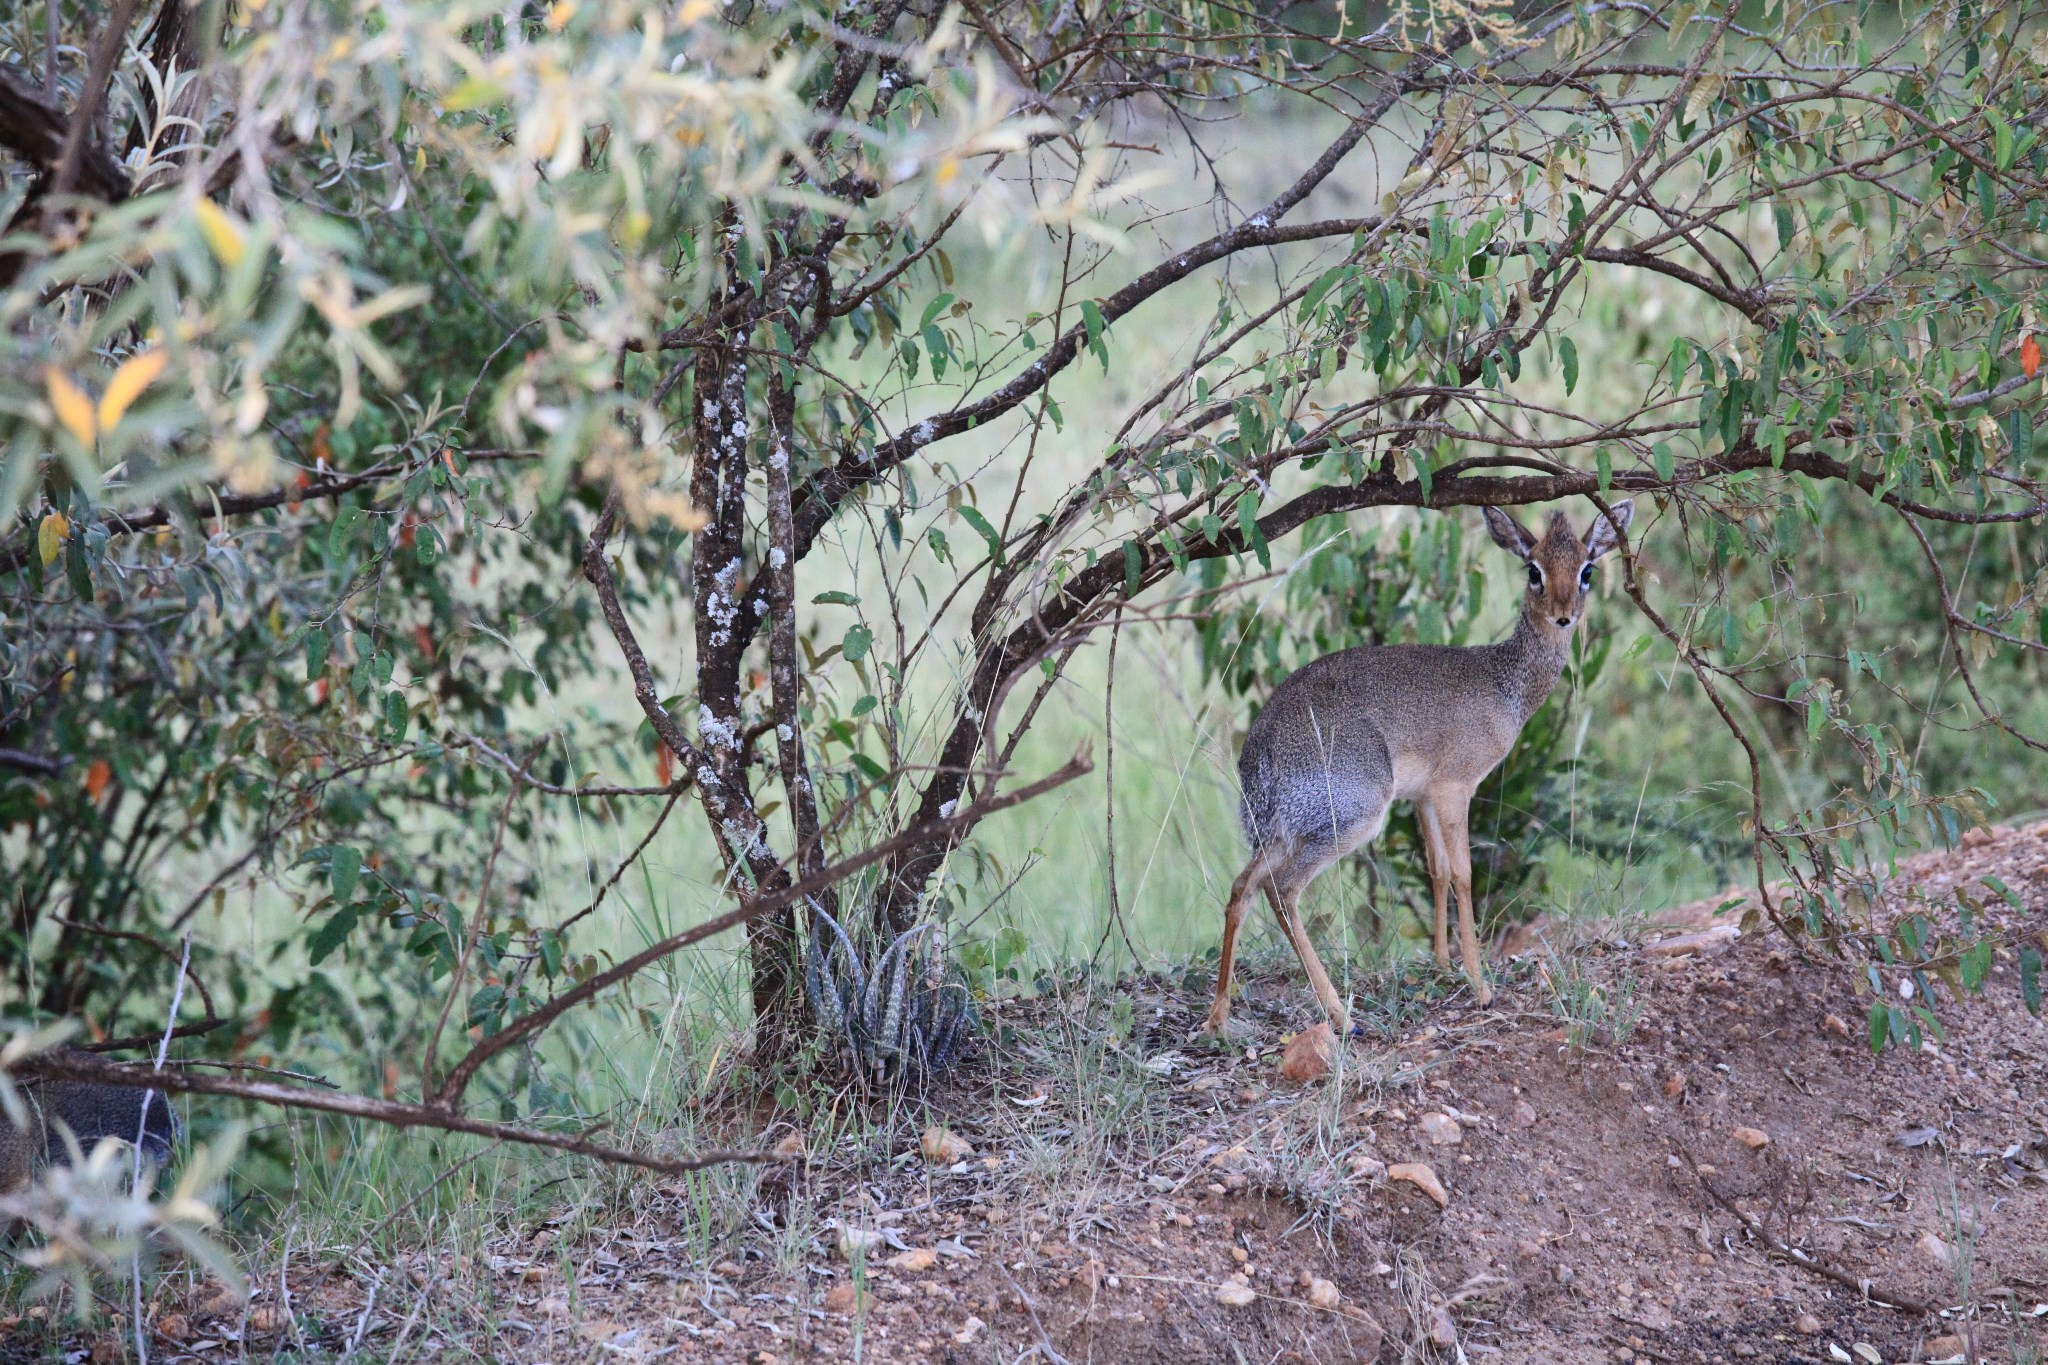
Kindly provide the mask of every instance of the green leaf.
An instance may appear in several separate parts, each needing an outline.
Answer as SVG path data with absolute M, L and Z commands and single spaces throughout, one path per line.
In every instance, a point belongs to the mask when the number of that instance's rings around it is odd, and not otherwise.
M 1262 567 L 1270 570 L 1272 562 L 1268 542 L 1257 520 L 1258 497 L 1254 490 L 1246 489 L 1238 499 L 1237 508 L 1240 527 L 1246 541 L 1252 548 Z
M 813 596 L 812 603 L 820 605 L 833 605 L 856 606 L 862 601 L 859 596 L 839 590 L 829 590 Z M 933 535 L 939 534 L 934 530 Z
M 1964 951 L 1959 957 L 1960 978 L 1965 989 L 1972 992 L 1978 992 L 1987 976 L 1993 959 L 1993 947 L 1990 939 L 1982 939 Z
M 860 696 L 851 710 L 851 715 L 856 718 L 864 715 L 875 709 L 878 703 L 877 698 L 871 694 Z
M 863 774 L 873 782 L 882 783 L 888 781 L 888 772 L 877 762 L 865 754 L 855 753 L 850 756 L 851 763 Z
M 353 895 L 360 877 L 362 858 L 359 850 L 349 846 L 337 846 L 332 849 L 329 867 L 329 879 L 334 898 L 338 902 L 347 902 Z
M 852 662 L 858 663 L 866 656 L 873 641 L 873 632 L 863 624 L 856 624 L 847 630 L 843 639 L 842 646 L 845 657 Z
M 1140 589 L 1142 578 L 1143 554 L 1137 540 L 1128 540 L 1123 543 L 1122 551 L 1124 566 L 1124 589 L 1126 598 L 1135 597 Z
M 1558 340 L 1558 353 L 1567 394 L 1571 394 L 1575 389 L 1579 376 L 1579 362 L 1575 344 L 1568 336 Z
M 1868 1039 L 1870 1048 L 1873 1053 L 1882 1052 L 1888 1040 L 1890 1032 L 1890 1011 L 1884 1000 L 1880 998 L 1872 1003 L 1868 1019 Z
M 345 553 L 348 545 L 363 517 L 362 509 L 352 505 L 344 504 L 338 508 L 329 536 L 329 552 L 331 558 L 340 559 Z
M 2043 1007 L 2041 979 L 2042 955 L 2032 944 L 2022 944 L 2017 951 L 2022 998 L 2029 1012 L 2037 1016 L 2041 1015 Z
M 1092 300 L 1083 300 L 1080 305 L 1089 350 L 1097 357 L 1106 376 L 1109 369 L 1109 356 L 1103 339 L 1107 325 L 1098 305 Z
M 920 320 L 918 331 L 931 326 L 942 312 L 951 306 L 956 296 L 948 291 L 940 294 L 928 303 Z
M 344 906 L 331 916 L 307 937 L 312 965 L 317 965 L 339 948 L 361 919 L 361 907 L 350 903 Z
M 960 515 L 986 542 L 994 567 L 1001 568 L 1006 564 L 1001 536 L 983 514 L 970 504 L 963 503 L 958 509 Z
M 418 564 L 425 566 L 431 565 L 436 562 L 441 548 L 436 530 L 431 526 L 422 525 L 416 529 L 413 547 L 414 556 Z
M 1596 449 L 1596 472 L 1599 492 L 1604 499 L 1611 492 L 1612 467 L 1610 451 L 1604 446 Z
M 67 579 L 76 597 L 83 602 L 90 603 L 95 600 L 95 593 L 86 557 L 85 534 L 75 531 L 67 540 L 64 547 L 65 569 Z
M 306 675 L 308 683 L 317 680 L 324 673 L 331 646 L 330 638 L 324 629 L 312 629 L 307 632 L 304 640 L 306 655 Z

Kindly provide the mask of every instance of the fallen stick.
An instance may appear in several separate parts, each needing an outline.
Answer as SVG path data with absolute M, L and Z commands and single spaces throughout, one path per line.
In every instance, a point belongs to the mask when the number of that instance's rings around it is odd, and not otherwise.
M 1778 1239 L 1765 1228 L 1760 1221 L 1739 1208 L 1712 1185 L 1689 1150 L 1680 1148 L 1702 1188 L 1715 1203 L 1734 1216 L 1773 1253 L 1799 1266 L 1857 1292 L 1864 1297 L 1885 1306 L 1922 1316 L 1932 1316 L 1938 1313 L 1937 1308 L 1909 1296 L 1878 1287 L 1870 1279 L 1856 1276 Z

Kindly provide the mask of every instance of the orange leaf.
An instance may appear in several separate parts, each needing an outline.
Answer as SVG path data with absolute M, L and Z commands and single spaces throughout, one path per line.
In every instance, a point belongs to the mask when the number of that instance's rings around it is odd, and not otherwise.
M 82 446 L 93 446 L 96 428 L 93 404 L 83 391 L 57 366 L 46 366 L 44 372 L 46 387 L 51 405 L 60 423 Z
M 2030 333 L 2022 343 L 2020 350 L 2021 366 L 2026 377 L 2030 380 L 2036 377 L 2041 368 L 2042 360 L 2042 350 L 2039 337 Z
M 166 366 L 168 355 L 162 348 L 152 348 L 132 355 L 117 368 L 98 406 L 98 427 L 103 432 L 111 431 L 118 423 L 124 413 Z
M 414 638 L 418 648 L 425 655 L 432 656 L 434 652 L 434 641 L 431 629 L 423 623 L 416 626 L 414 630 Z
M 674 755 L 665 743 L 657 742 L 657 772 L 660 785 L 667 786 L 673 782 L 674 774 Z
M 97 802 L 112 779 L 111 764 L 103 758 L 94 761 L 90 766 L 85 778 L 85 787 L 89 798 Z

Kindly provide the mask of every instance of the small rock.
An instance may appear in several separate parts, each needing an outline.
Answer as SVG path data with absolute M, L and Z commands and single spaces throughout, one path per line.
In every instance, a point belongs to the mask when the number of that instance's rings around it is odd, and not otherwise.
M 1793 1323 L 1793 1331 L 1801 1335 L 1810 1336 L 1819 1334 L 1823 1329 L 1823 1325 L 1819 1319 L 1810 1313 L 1805 1313 L 1798 1316 Z
M 1448 1309 L 1442 1306 L 1437 1306 L 1432 1310 L 1430 1318 L 1429 1337 L 1431 1343 L 1442 1349 L 1449 1350 L 1457 1346 L 1458 1340 L 1455 1323 Z
M 1824 1017 L 1821 1028 L 1824 1033 L 1845 1040 L 1850 1037 L 1850 1027 L 1841 1017 L 1834 1014 L 1829 1014 Z
M 865 1259 L 886 1245 L 886 1239 L 880 1231 L 865 1229 L 842 1223 L 838 1230 L 837 1247 L 843 1259 L 851 1262 L 857 1259 Z
M 926 1129 L 920 1140 L 920 1149 L 926 1160 L 935 1165 L 951 1165 L 963 1160 L 974 1153 L 973 1145 L 944 1127 L 933 1126 Z
M 726 1279 L 737 1279 L 743 1274 L 743 1267 L 738 1263 L 729 1259 L 717 1262 L 712 1268 L 713 1274 Z
M 1359 1153 L 1353 1157 L 1350 1166 L 1350 1172 L 1353 1177 L 1377 1184 L 1387 1177 L 1388 1169 L 1387 1164 L 1371 1153 Z
M 1953 1249 L 1940 1237 L 1931 1230 L 1923 1233 L 1916 1243 L 1920 1250 L 1944 1270 L 1952 1267 L 1954 1259 Z
M 1517 1099 L 1511 1113 L 1511 1121 L 1516 1128 L 1526 1129 L 1534 1126 L 1538 1120 L 1537 1112 L 1529 1102 L 1523 1099 Z
M 1770 1135 L 1762 1129 L 1744 1126 L 1735 1128 L 1730 1135 L 1734 1140 L 1753 1151 L 1761 1150 L 1770 1143 Z
M 1333 1311 L 1340 1305 L 1342 1297 L 1340 1292 L 1332 1281 L 1314 1276 L 1308 1285 L 1306 1296 L 1310 1303 L 1321 1309 Z
M 1104 1263 L 1099 1258 L 1090 1258 L 1075 1274 L 1073 1282 L 1086 1293 L 1093 1294 L 1098 1293 L 1108 1277 Z
M 1683 1072 L 1672 1072 L 1665 1080 L 1662 1087 L 1664 1095 L 1670 1099 L 1677 1099 L 1683 1095 L 1687 1087 L 1687 1078 Z
M 1443 1146 L 1461 1144 L 1463 1127 L 1455 1120 L 1440 1111 L 1423 1114 L 1418 1123 L 1424 1135 L 1432 1144 Z
M 1211 1157 L 1208 1164 L 1215 1168 L 1228 1170 L 1240 1168 L 1250 1157 L 1249 1149 L 1240 1143 L 1220 1151 Z
M 1283 1078 L 1298 1085 L 1322 1079 L 1330 1073 L 1336 1050 L 1336 1039 L 1332 1028 L 1326 1020 L 1300 1033 L 1286 1046 L 1280 1070 Z
M 890 1269 L 903 1272 L 920 1272 L 932 1269 L 938 1262 L 937 1252 L 929 1249 L 918 1248 L 900 1253 L 882 1263 Z
M 854 1287 L 849 1284 L 839 1284 L 834 1286 L 825 1294 L 822 1305 L 825 1312 L 838 1316 L 851 1316 L 859 1303 Z
M 1966 1355 L 1967 1345 L 1960 1335 L 1946 1334 L 1929 1339 L 1925 1344 L 1925 1353 L 1929 1360 L 1943 1360 Z
M 979 1316 L 970 1315 L 953 1335 L 955 1344 L 966 1345 L 973 1343 L 985 1329 L 987 1325 Z
M 1739 937 L 1740 931 L 1736 925 L 1724 924 L 1695 932 L 1676 935 L 1644 945 L 1642 951 L 1646 956 L 1666 958 L 1694 955 L 1709 956 L 1724 951 Z
M 1442 1208 L 1448 1206 L 1448 1196 L 1443 1185 L 1429 1165 L 1417 1162 L 1404 1162 L 1391 1165 L 1387 1171 L 1388 1181 L 1404 1181 L 1414 1185 L 1425 1193 Z
M 1213 1295 L 1220 1304 L 1236 1307 L 1247 1306 L 1255 1302 L 1257 1295 L 1244 1275 L 1238 1273 L 1216 1288 Z
M 747 1365 L 780 1365 L 781 1358 L 774 1352 L 764 1349 L 757 1349 L 746 1356 Z

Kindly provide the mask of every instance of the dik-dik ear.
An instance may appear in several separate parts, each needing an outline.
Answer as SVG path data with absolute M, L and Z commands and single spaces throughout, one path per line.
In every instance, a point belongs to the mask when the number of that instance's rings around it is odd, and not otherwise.
M 1617 528 L 1625 532 L 1633 521 L 1633 501 L 1625 499 L 1611 504 L 1612 522 L 1604 515 L 1596 515 L 1589 527 L 1584 539 L 1587 549 L 1589 561 L 1600 557 L 1616 548 L 1619 542 Z
M 1485 521 L 1492 538 L 1497 545 L 1524 560 L 1529 558 L 1537 544 L 1535 538 L 1504 509 L 1487 505 L 1483 510 Z

